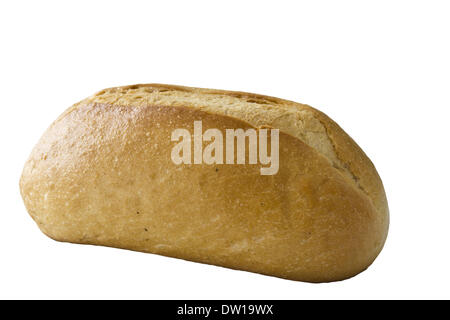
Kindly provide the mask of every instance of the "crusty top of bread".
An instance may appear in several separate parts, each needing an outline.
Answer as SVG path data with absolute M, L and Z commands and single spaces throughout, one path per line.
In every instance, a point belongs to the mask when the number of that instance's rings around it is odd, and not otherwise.
M 388 208 L 382 183 L 374 166 L 370 160 L 354 141 L 332 120 L 323 113 L 307 105 L 286 100 L 252 93 L 197 88 L 162 84 L 138 84 L 127 86 L 105 89 L 76 104 L 64 114 L 81 104 L 96 103 L 128 106 L 132 105 L 150 105 L 191 108 L 214 114 L 232 117 L 248 123 L 255 127 L 270 127 L 275 128 L 302 141 L 328 160 L 339 171 L 358 189 L 367 195 L 379 212 L 387 212 Z

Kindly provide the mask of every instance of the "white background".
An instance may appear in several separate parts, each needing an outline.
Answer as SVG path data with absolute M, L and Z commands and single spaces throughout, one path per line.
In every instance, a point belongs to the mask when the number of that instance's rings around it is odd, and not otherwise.
M 448 1 L 156 1 L 129 1 L 2 1 L 0 5 L 1 170 L 0 257 L 0 298 L 146 298 L 150 299 L 245 298 L 249 299 L 378 298 L 449 298 L 450 275 L 449 139 L 450 77 L 450 7 Z M 23 164 L 40 136 L 52 121 L 70 105 L 105 87 L 153 82 L 246 91 L 275 96 L 309 104 L 323 111 L 340 124 L 358 143 L 374 162 L 385 185 L 391 212 L 390 232 L 384 249 L 373 265 L 360 275 L 342 282 L 318 285 L 285 280 L 153 255 L 108 248 L 58 243 L 43 235 L 26 212 L 19 193 L 18 183 Z

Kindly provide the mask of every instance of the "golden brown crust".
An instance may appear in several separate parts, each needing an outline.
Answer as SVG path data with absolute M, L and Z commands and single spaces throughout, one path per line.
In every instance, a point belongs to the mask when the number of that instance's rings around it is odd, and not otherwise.
M 373 165 L 353 140 L 325 115 L 310 107 L 275 98 L 252 94 L 152 84 L 108 89 L 75 105 L 55 121 L 37 144 L 25 166 L 20 184 L 26 207 L 43 232 L 56 240 L 116 247 L 159 254 L 296 280 L 316 282 L 341 280 L 357 274 L 369 266 L 381 250 L 387 234 L 388 220 L 387 205 L 382 184 Z M 192 131 L 193 121 L 201 119 L 204 128 L 245 128 L 279 124 L 280 134 L 280 170 L 275 176 L 261 176 L 257 165 L 176 165 L 171 161 L 170 152 L 173 145 L 169 137 L 174 128 L 187 128 Z M 218 99 L 230 103 L 231 115 L 226 115 L 208 99 L 204 105 L 186 97 L 193 92 L 200 96 L 208 94 L 234 97 L 246 105 L 243 110 L 236 101 Z M 149 100 L 163 94 L 157 90 L 167 90 L 170 99 L 159 98 L 159 105 Z M 112 104 L 109 100 L 108 90 L 121 92 Z M 274 117 L 282 110 L 288 122 Z M 152 96 L 142 96 L 143 89 L 152 89 Z M 168 104 L 172 98 L 181 102 Z M 333 153 L 328 153 L 331 144 Z

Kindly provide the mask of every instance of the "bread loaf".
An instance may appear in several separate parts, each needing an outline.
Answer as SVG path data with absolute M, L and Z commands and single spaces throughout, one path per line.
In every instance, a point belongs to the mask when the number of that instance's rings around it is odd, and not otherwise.
M 334 122 L 323 113 L 306 105 L 256 94 L 155 84 L 145 84 L 105 89 L 69 108 L 49 127 L 33 150 L 24 168 L 20 182 L 20 189 L 27 210 L 42 231 L 54 240 L 85 244 L 100 245 L 146 252 L 301 281 L 322 282 L 341 280 L 355 275 L 367 268 L 382 250 L 387 234 L 389 221 L 387 201 L 382 183 L 373 164 L 353 140 Z M 254 141 L 250 134 L 244 137 L 246 155 L 232 155 L 231 151 L 238 150 L 237 141 L 228 137 L 227 129 L 260 135 Z M 261 143 L 264 131 L 267 137 L 267 155 L 272 155 L 272 163 L 262 162 L 261 153 L 254 158 L 249 152 L 256 149 L 255 141 Z M 208 148 L 212 141 L 219 141 L 223 132 L 223 144 L 236 143 L 231 149 Z M 205 158 L 207 148 L 214 158 Z M 258 151 L 266 149 L 259 144 Z

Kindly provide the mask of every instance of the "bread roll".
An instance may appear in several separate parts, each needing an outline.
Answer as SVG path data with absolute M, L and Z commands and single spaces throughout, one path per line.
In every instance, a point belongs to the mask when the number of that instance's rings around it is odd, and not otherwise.
M 156 84 L 146 84 L 105 89 L 67 109 L 48 129 L 35 147 L 25 165 L 20 182 L 20 189 L 26 208 L 44 234 L 57 241 L 107 246 L 157 254 L 295 280 L 311 282 L 328 282 L 349 278 L 366 269 L 380 253 L 387 235 L 389 220 L 388 207 L 382 183 L 373 164 L 353 140 L 334 122 L 323 113 L 303 104 L 256 94 Z M 276 174 L 261 174 L 262 163 L 250 163 L 248 154 L 245 163 L 174 163 L 172 156 L 176 143 L 173 139 L 173 131 L 179 128 L 194 132 L 194 121 L 201 121 L 203 133 L 209 129 L 217 129 L 225 133 L 226 129 L 260 130 L 270 128 L 279 130 L 279 162 Z M 203 140 L 200 147 L 205 148 L 209 142 Z M 245 144 L 250 151 L 250 137 Z

